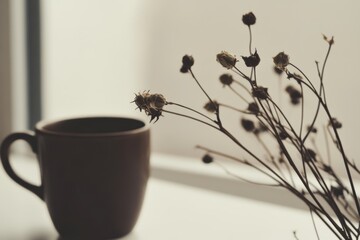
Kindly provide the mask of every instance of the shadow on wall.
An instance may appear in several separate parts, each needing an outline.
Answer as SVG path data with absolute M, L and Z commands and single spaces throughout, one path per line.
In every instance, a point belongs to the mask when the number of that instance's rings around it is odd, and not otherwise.
M 357 12 L 360 3 L 332 3 L 322 0 L 316 2 L 306 1 L 295 3 L 283 0 L 277 2 L 224 0 L 211 2 L 203 0 L 197 1 L 176 1 L 154 0 L 146 9 L 148 40 L 146 76 L 148 81 L 141 90 L 149 90 L 153 93 L 162 93 L 167 100 L 188 106 L 207 114 L 203 109 L 207 99 L 198 87 L 189 74 L 180 74 L 181 59 L 184 54 L 192 55 L 195 60 L 193 71 L 212 99 L 243 109 L 247 106 L 227 88 L 223 88 L 218 79 L 220 75 L 226 72 L 215 60 L 216 54 L 225 49 L 239 57 L 248 55 L 249 36 L 247 27 L 241 21 L 242 15 L 252 10 L 258 18 L 253 28 L 253 48 L 257 49 L 261 59 L 257 72 L 259 85 L 269 88 L 269 92 L 277 102 L 281 90 L 283 101 L 288 100 L 284 90 L 289 83 L 285 77 L 280 87 L 278 78 L 273 72 L 272 57 L 282 51 L 288 52 L 291 61 L 300 66 L 316 85 L 319 81 L 316 70 L 315 59 L 322 63 L 326 52 L 327 46 L 322 37 L 322 33 L 335 37 L 335 44 L 326 69 L 325 79 L 327 99 L 333 113 L 344 125 L 340 133 L 349 157 L 360 156 L 360 149 L 353 137 L 360 135 L 360 126 L 358 122 L 360 115 L 360 108 L 347 108 L 349 102 L 353 102 L 360 84 L 356 79 L 354 71 L 347 71 L 358 68 L 359 60 L 355 57 L 360 54 L 360 29 L 357 25 L 360 21 L 360 16 Z M 158 122 L 153 125 L 153 142 L 154 150 L 159 152 L 194 157 L 202 154 L 200 150 L 195 151 L 194 146 L 199 144 L 234 155 L 244 154 L 232 142 L 206 126 L 165 112 Z M 241 115 L 225 108 L 222 112 L 225 127 L 238 134 L 242 143 L 260 156 L 259 145 L 255 138 L 239 130 Z M 287 101 L 284 107 L 285 113 L 294 124 L 295 128 L 299 129 L 300 107 L 292 107 Z M 310 125 L 315 109 L 313 99 L 307 98 L 304 102 L 308 111 L 305 115 L 305 126 Z M 319 119 L 316 126 L 319 130 L 327 123 L 328 119 Z M 239 67 L 246 73 L 250 72 L 240 60 Z M 325 144 L 320 144 L 320 152 L 326 157 Z M 332 163 L 343 167 L 334 154 Z M 180 111 L 173 106 L 167 106 L 168 111 Z M 324 135 L 318 135 L 318 141 L 323 143 Z M 346 84 L 340 84 L 338 79 L 346 79 Z M 302 17 L 306 11 L 306 18 Z M 346 62 L 340 60 L 346 58 Z
M 265 186 L 254 186 L 254 185 L 241 182 L 235 179 L 231 179 L 207 175 L 196 173 L 192 173 L 174 170 L 158 167 L 152 167 L 152 177 L 158 179 L 163 180 L 198 188 L 204 189 L 221 193 L 258 201 L 280 205 L 303 210 L 308 210 L 308 207 L 301 202 L 292 194 L 283 189 Z

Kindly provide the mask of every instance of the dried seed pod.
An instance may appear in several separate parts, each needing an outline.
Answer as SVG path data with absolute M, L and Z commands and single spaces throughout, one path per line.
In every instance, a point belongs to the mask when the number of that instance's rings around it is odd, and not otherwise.
M 282 70 L 284 70 L 289 63 L 289 56 L 283 52 L 278 53 L 274 58 L 273 56 L 273 61 L 276 67 Z
M 235 56 L 231 54 L 226 51 L 222 51 L 221 53 L 217 54 L 216 58 L 219 63 L 224 67 L 228 69 L 230 69 L 234 67 L 237 61 L 236 57 Z
M 167 102 L 165 98 L 162 94 L 150 94 L 148 90 L 147 92 L 144 91 L 143 93 L 135 94 L 135 98 L 133 102 L 135 103 L 140 110 L 140 111 L 144 110 L 146 115 L 151 117 L 151 118 L 150 122 L 156 119 L 155 123 L 156 122 L 158 121 L 160 116 L 162 116 L 163 107 L 167 104 Z
M 334 43 L 334 37 L 333 36 L 329 39 L 328 37 L 323 34 L 323 37 L 326 42 L 328 42 L 329 45 L 333 45 Z
M 149 91 L 145 92 L 145 91 L 142 93 L 135 94 L 135 97 L 133 101 L 131 102 L 134 102 L 139 109 L 141 113 L 142 110 L 144 110 L 146 111 L 148 107 L 147 104 L 147 98 L 150 96 Z
M 264 88 L 264 87 L 259 86 L 255 88 L 253 88 L 252 93 L 253 96 L 260 99 L 264 100 L 268 98 L 268 91 L 267 93 L 268 88 Z
M 149 94 L 151 95 L 147 97 L 147 103 L 150 108 L 161 109 L 163 108 L 166 103 L 166 100 L 162 94 Z
M 180 72 L 183 73 L 187 73 L 189 70 L 189 68 L 188 68 L 183 65 L 182 66 L 180 69 Z
M 207 154 L 205 154 L 202 158 L 202 162 L 206 164 L 209 164 L 213 162 L 213 157 L 211 155 Z
M 194 58 L 192 56 L 188 55 L 184 55 L 182 59 L 182 67 L 180 68 L 180 72 L 185 73 L 187 73 L 193 65 L 194 63 Z
M 193 66 L 194 62 L 194 58 L 192 56 L 188 55 L 184 55 L 182 59 L 182 62 L 184 66 L 189 68 Z
M 256 50 L 254 51 L 256 52 L 248 57 L 244 57 L 243 55 L 242 59 L 244 60 L 246 66 L 249 67 L 256 67 L 260 62 L 260 58 Z
M 255 24 L 256 23 L 256 19 L 255 15 L 251 12 L 250 12 L 246 14 L 245 13 L 242 17 L 242 20 L 244 24 L 250 26 Z
M 219 106 L 219 104 L 214 100 L 212 101 L 207 102 L 204 106 L 205 109 L 211 113 L 213 113 L 217 111 Z
M 156 119 L 154 123 L 156 123 L 159 119 L 160 116 L 162 116 L 162 109 L 160 109 L 150 108 L 146 113 L 147 115 L 151 117 L 150 122 L 151 122 L 155 119 Z

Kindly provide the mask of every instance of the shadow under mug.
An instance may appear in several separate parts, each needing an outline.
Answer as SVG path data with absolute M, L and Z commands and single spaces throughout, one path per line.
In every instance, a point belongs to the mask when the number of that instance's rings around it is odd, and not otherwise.
M 49 123 L 41 122 L 36 125 L 34 133 L 19 132 L 8 135 L 1 144 L 1 161 L 6 172 L 16 183 L 29 190 L 45 202 L 54 225 L 61 237 L 73 239 L 102 239 L 117 238 L 128 234 L 133 228 L 138 218 L 141 208 L 149 175 L 150 137 L 150 130 L 144 122 L 135 119 L 115 117 L 89 117 L 63 120 Z M 36 186 L 27 182 L 17 175 L 12 168 L 9 161 L 9 149 L 12 143 L 17 140 L 24 140 L 30 145 L 32 150 L 37 156 L 40 165 L 41 185 Z

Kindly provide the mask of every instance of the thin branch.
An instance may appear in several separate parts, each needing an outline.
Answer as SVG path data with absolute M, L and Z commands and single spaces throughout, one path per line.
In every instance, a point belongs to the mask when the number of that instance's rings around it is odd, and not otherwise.
M 189 71 L 190 72 L 192 77 L 195 81 L 202 91 L 206 96 L 211 103 L 214 104 L 212 99 L 211 99 L 207 93 L 203 88 L 200 83 L 195 76 L 192 70 L 190 68 Z
M 249 52 L 251 56 L 252 54 L 252 47 L 251 49 L 252 41 L 252 34 L 251 27 L 252 26 L 248 25 L 249 35 L 249 39 L 250 37 L 249 42 Z
M 324 136 L 325 140 L 326 148 L 328 163 L 330 166 L 331 164 L 331 157 L 329 143 L 328 136 L 328 132 L 324 129 L 327 127 L 323 126 L 324 132 Z
M 303 126 L 304 120 L 304 97 L 303 86 L 300 84 L 299 83 L 301 90 L 301 97 L 302 95 L 301 102 L 301 115 L 300 122 L 301 120 L 299 134 L 299 138 L 302 139 Z
M 218 165 L 225 173 L 232 177 L 241 181 L 255 185 L 271 187 L 279 187 L 282 185 L 278 184 L 272 184 L 256 182 L 251 180 L 246 179 L 236 174 L 235 174 L 227 169 L 227 168 L 217 161 L 214 161 L 214 163 Z
M 320 240 L 319 234 L 316 226 L 313 214 L 313 212 L 310 208 L 310 213 L 312 221 L 316 235 L 318 240 Z
M 189 110 L 207 119 L 212 122 L 216 123 L 216 121 L 210 118 L 204 114 L 196 110 L 191 108 L 177 103 L 172 102 L 168 102 L 165 104 L 169 105 L 173 105 Z
M 198 122 L 202 123 L 211 127 L 217 130 L 218 130 L 220 129 L 216 126 L 204 121 L 188 115 L 178 113 L 167 110 L 163 110 L 163 112 L 169 113 L 175 115 L 190 119 L 191 119 Z
M 222 152 L 213 150 L 199 145 L 197 145 L 196 148 L 201 149 L 209 153 L 223 157 L 237 162 L 251 167 L 264 174 L 270 178 L 278 184 L 274 185 L 271 186 L 284 186 L 281 182 L 281 180 L 276 178 L 260 168 L 250 163 L 249 161 L 243 160 L 234 156 L 229 155 Z
M 226 104 L 220 103 L 218 103 L 218 105 L 232 110 L 245 114 L 255 115 L 254 114 L 254 113 L 247 111 L 236 108 Z

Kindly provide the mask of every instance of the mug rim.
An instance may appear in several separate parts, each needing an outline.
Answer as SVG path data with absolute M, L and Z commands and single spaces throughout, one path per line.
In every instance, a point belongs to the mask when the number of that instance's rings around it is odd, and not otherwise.
M 148 131 L 150 127 L 148 123 L 143 120 L 139 118 L 126 116 L 119 116 L 98 115 L 94 116 L 90 116 L 72 117 L 64 118 L 53 120 L 42 120 L 35 124 L 35 131 L 39 133 L 44 134 L 56 136 L 79 137 L 101 137 L 118 136 L 122 136 L 136 134 Z M 53 124 L 68 121 L 85 120 L 87 119 L 111 119 L 136 121 L 142 123 L 143 126 L 133 129 L 121 131 L 106 132 L 96 133 L 87 133 L 67 132 L 55 131 L 44 128 L 51 124 Z

